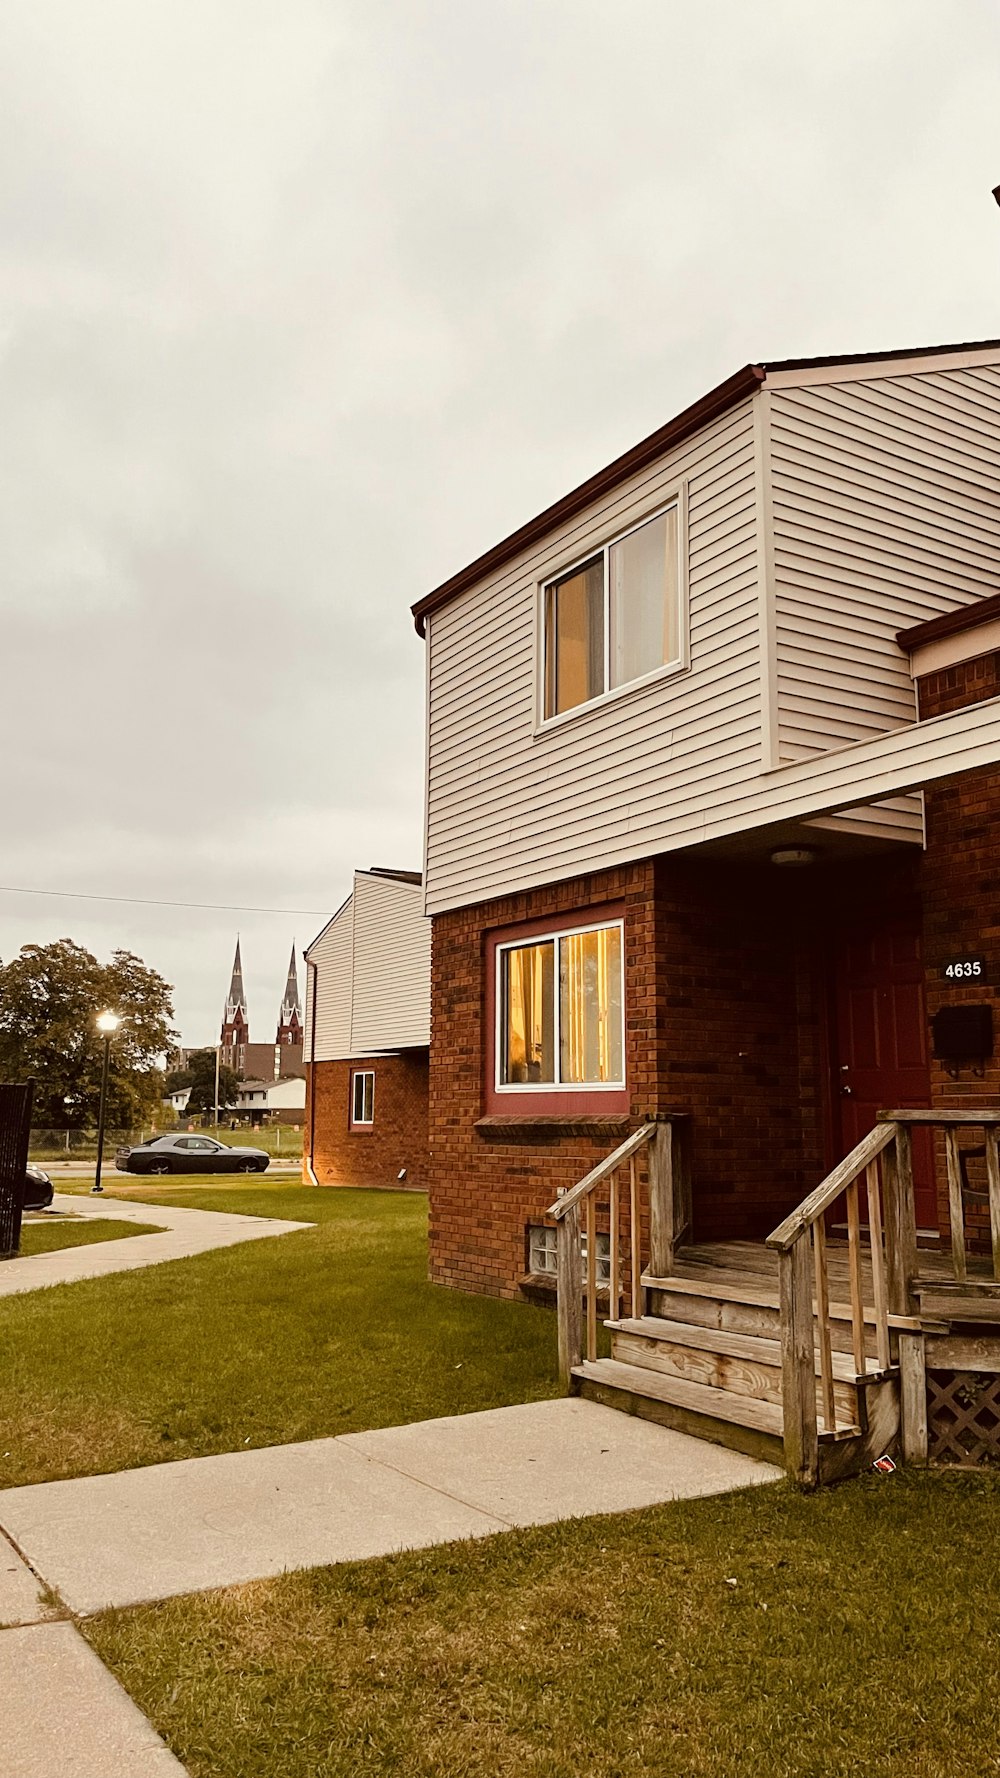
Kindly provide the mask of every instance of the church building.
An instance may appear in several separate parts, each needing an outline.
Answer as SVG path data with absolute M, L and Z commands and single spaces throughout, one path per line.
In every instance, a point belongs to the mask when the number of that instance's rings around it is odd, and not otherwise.
M 243 977 L 240 943 L 237 939 L 232 975 L 225 1006 L 220 1036 L 220 1058 L 223 1066 L 231 1068 L 244 1080 L 270 1081 L 304 1076 L 302 1021 L 302 1010 L 298 987 L 295 948 L 293 944 L 273 1043 L 251 1041 L 247 1000 Z

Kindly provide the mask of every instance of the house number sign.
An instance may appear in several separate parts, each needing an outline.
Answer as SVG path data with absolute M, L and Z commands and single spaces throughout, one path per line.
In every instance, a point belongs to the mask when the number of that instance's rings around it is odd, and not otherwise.
M 942 973 L 946 980 L 957 984 L 966 982 L 983 983 L 987 980 L 987 968 L 985 959 L 980 953 L 967 956 L 947 958 L 942 967 Z

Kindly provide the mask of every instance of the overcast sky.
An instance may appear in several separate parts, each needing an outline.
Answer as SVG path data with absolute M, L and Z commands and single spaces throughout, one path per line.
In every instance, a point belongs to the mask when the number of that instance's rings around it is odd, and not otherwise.
M 271 1037 L 291 941 L 306 942 L 349 890 L 352 866 L 420 864 L 423 658 L 407 609 L 416 597 L 748 360 L 1000 336 L 1000 214 L 988 194 L 1000 180 L 1000 8 L 983 0 L 756 0 L 267 0 L 7 0 L 0 29 L 0 725 L 3 743 L 1 883 L 30 888 L 304 910 L 275 918 L 0 895 L 0 959 L 27 942 L 70 936 L 100 954 L 130 946 L 172 981 L 185 1042 L 214 1041 L 239 927 L 254 1038 Z

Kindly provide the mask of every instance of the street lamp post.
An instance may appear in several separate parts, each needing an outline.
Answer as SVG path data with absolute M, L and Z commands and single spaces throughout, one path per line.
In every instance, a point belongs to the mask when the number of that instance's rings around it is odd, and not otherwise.
M 100 1195 L 103 1190 L 101 1181 L 110 1054 L 111 1039 L 120 1022 L 119 1016 L 109 1011 L 98 1014 L 97 1027 L 103 1036 L 104 1044 L 98 1129 L 98 1141 L 95 1180 L 92 1192 Z

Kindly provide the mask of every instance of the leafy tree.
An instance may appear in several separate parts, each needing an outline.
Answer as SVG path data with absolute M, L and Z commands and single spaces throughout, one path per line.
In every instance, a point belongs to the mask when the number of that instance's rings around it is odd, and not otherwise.
M 187 1069 L 174 1074 L 170 1077 L 179 1086 L 188 1086 L 192 1089 L 186 1110 L 192 1113 L 213 1111 L 215 1104 L 215 1050 L 208 1048 L 191 1053 Z M 237 1104 L 239 1077 L 233 1070 L 225 1066 L 219 1066 L 219 1105 L 222 1110 Z
M 46 945 L 27 945 L 7 965 L 0 965 L 0 1080 L 17 1081 L 36 1079 L 34 1122 L 37 1127 L 85 1128 L 97 1122 L 104 1042 L 95 1024 L 99 1011 L 116 1011 L 122 1022 L 111 1040 L 107 1112 L 108 1127 L 129 1128 L 143 1121 L 160 1104 L 164 1077 L 158 1060 L 175 1040 L 171 986 L 130 951 L 117 950 L 104 966 L 83 947 L 65 939 Z

